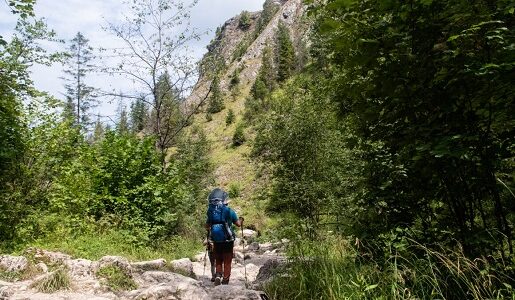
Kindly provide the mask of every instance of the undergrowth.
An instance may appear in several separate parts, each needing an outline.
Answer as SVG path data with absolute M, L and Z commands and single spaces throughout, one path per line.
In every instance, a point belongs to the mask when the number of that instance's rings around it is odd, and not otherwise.
M 290 261 L 271 282 L 266 285 L 265 289 L 272 299 L 515 299 L 515 292 L 512 287 L 514 280 L 502 271 L 510 268 L 498 264 L 499 262 L 491 259 L 479 258 L 472 260 L 464 256 L 460 250 L 449 251 L 431 249 L 412 240 L 407 242 L 402 249 L 391 248 L 383 259 L 373 259 L 362 249 L 358 249 L 347 240 L 333 240 L 329 242 L 307 243 L 296 243 L 290 247 Z
M 114 291 L 121 291 L 132 290 L 137 288 L 137 284 L 130 275 L 126 274 L 122 269 L 116 266 L 108 266 L 101 268 L 97 271 L 96 275 L 101 278 L 104 278 L 106 285 L 110 287 Z
M 61 268 L 45 277 L 41 278 L 41 279 L 34 282 L 31 286 L 41 292 L 46 293 L 51 293 L 62 290 L 70 290 L 71 282 L 67 272 L 64 268 Z
M 108 231 L 110 232 L 98 233 L 92 232 L 74 236 L 50 236 L 24 246 L 27 247 L 33 247 L 62 252 L 70 255 L 74 257 L 97 260 L 106 255 L 111 255 L 122 256 L 134 261 L 148 260 L 160 258 L 171 260 L 186 257 L 190 257 L 202 251 L 202 242 L 199 237 L 198 241 L 193 237 L 176 237 L 166 240 L 156 241 L 152 244 L 146 245 L 138 245 L 128 242 L 125 233 L 120 231 Z

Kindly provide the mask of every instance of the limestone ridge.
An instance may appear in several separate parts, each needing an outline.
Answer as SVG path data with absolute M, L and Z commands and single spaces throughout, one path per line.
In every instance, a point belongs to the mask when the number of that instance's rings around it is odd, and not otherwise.
M 262 29 L 258 35 L 253 38 L 253 34 L 259 21 L 263 16 L 263 11 L 249 13 L 250 27 L 245 30 L 239 27 L 241 14 L 226 21 L 220 29 L 219 33 L 208 47 L 208 52 L 204 57 L 203 62 L 210 56 L 215 55 L 223 61 L 226 67 L 221 79 L 221 86 L 222 90 L 227 91 L 229 80 L 229 76 L 233 73 L 235 69 L 240 68 L 240 79 L 242 85 L 251 85 L 255 80 L 261 64 L 261 57 L 263 49 L 274 41 L 279 22 L 282 21 L 290 31 L 291 36 L 295 46 L 302 39 L 305 31 L 305 27 L 300 21 L 305 9 L 302 0 L 267 0 L 263 7 L 272 6 L 277 7 L 277 10 L 268 23 Z M 198 83 L 194 88 L 191 94 L 187 99 L 187 103 L 193 105 L 205 97 L 211 83 L 211 80 L 204 71 L 200 76 Z M 249 40 L 248 46 L 239 59 L 234 59 L 235 54 L 241 44 L 245 39 Z

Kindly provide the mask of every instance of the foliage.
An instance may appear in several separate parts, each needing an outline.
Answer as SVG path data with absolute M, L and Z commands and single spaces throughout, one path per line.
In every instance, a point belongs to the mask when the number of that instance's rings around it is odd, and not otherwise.
M 235 131 L 233 135 L 232 141 L 232 145 L 235 147 L 241 146 L 246 140 L 244 132 L 244 125 L 243 123 L 239 123 L 236 127 Z
M 317 221 L 320 214 L 329 211 L 338 211 L 345 206 L 345 198 L 350 198 L 357 193 L 356 188 L 359 184 L 359 171 L 360 163 L 358 154 L 345 147 L 344 140 L 344 127 L 339 124 L 336 114 L 330 104 L 320 99 L 321 92 L 316 87 L 317 82 L 322 81 L 313 74 L 306 74 L 287 84 L 284 88 L 273 93 L 270 98 L 270 110 L 257 125 L 257 136 L 254 143 L 253 154 L 270 164 L 275 179 L 272 185 L 272 192 L 269 204 L 269 210 L 276 212 L 293 212 L 299 217 L 311 223 Z M 345 210 L 340 213 L 345 214 Z
M 148 119 L 147 112 L 147 107 L 142 97 L 136 99 L 136 101 L 131 104 L 130 117 L 130 128 L 133 133 L 138 133 L 144 130 L 147 124 Z
M 238 26 L 239 28 L 245 31 L 246 30 L 251 26 L 251 22 L 250 15 L 248 11 L 243 11 L 240 15 Z
M 111 290 L 115 291 L 119 291 L 132 290 L 137 288 L 137 285 L 133 278 L 122 269 L 118 266 L 114 265 L 110 265 L 100 268 L 96 273 L 96 277 L 104 278 L 107 285 Z
M 410 4 L 390 1 L 380 5 L 373 1 L 331 1 L 318 12 L 316 28 L 319 38 L 314 49 L 319 67 L 329 71 L 331 98 L 338 104 L 342 120 L 352 122 L 353 133 L 364 142 L 357 147 L 366 152 L 366 164 L 363 171 L 366 176 L 366 193 L 356 209 L 357 222 L 366 226 L 356 226 L 353 232 L 359 236 L 376 236 L 400 225 L 420 229 L 419 240 L 454 244 L 450 237 L 456 238 L 463 246 L 467 255 L 513 253 L 512 245 L 513 197 L 510 193 L 514 185 L 512 160 L 514 156 L 509 137 L 514 135 L 513 75 L 514 37 L 507 28 L 513 19 L 509 12 L 512 6 L 504 1 L 450 1 L 414 1 Z
M 277 39 L 276 37 L 277 49 L 277 79 L 279 82 L 283 82 L 291 76 L 295 68 L 295 51 L 293 46 L 288 28 L 286 27 L 284 23 L 280 22 L 278 26 Z
M 207 113 L 212 114 L 217 113 L 221 111 L 225 108 L 223 101 L 223 95 L 220 86 L 220 79 L 219 75 L 216 75 L 213 79 L 211 85 L 211 94 L 209 100 L 207 109 Z
M 69 290 L 71 287 L 71 281 L 67 272 L 65 268 L 62 267 L 47 276 L 44 277 L 33 283 L 32 287 L 36 288 L 39 291 L 45 293 L 52 293 L 58 291 L 65 290 Z
M 226 126 L 228 126 L 233 123 L 235 119 L 235 115 L 233 110 L 231 109 L 229 109 L 225 120 Z
M 497 263 L 485 259 L 471 260 L 465 257 L 462 252 L 439 249 L 431 249 L 409 240 L 391 245 L 385 265 L 374 263 L 368 263 L 366 248 L 357 250 L 346 239 L 333 239 L 315 242 L 300 242 L 290 247 L 291 263 L 281 269 L 276 270 L 276 275 L 272 281 L 265 286 L 266 293 L 273 299 L 434 299 L 503 299 L 513 297 L 512 278 L 499 271 Z
M 236 182 L 231 182 L 229 185 L 228 189 L 228 193 L 230 198 L 236 198 L 240 197 L 242 188 L 240 183 Z

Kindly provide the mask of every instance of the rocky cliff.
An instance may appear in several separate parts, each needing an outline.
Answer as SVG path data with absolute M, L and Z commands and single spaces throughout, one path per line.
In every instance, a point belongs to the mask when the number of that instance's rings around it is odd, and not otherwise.
M 219 29 L 218 33 L 212 42 L 208 47 L 208 53 L 204 56 L 204 61 L 211 56 L 216 56 L 225 63 L 225 68 L 222 75 L 221 85 L 223 90 L 227 91 L 229 77 L 238 67 L 240 70 L 240 77 L 242 86 L 251 85 L 254 81 L 261 65 L 261 57 L 264 47 L 275 42 L 275 36 L 277 32 L 278 25 L 281 21 L 286 25 L 290 32 L 294 45 L 298 45 L 302 42 L 306 28 L 306 24 L 301 21 L 305 8 L 301 0 L 265 0 L 264 11 L 249 13 L 250 22 L 250 26 L 244 30 L 240 25 L 241 14 L 226 21 Z M 207 75 L 207 73 L 203 73 L 197 85 L 187 100 L 188 103 L 196 103 L 205 97 L 211 83 L 211 79 Z M 266 24 L 260 24 L 260 22 L 266 22 Z

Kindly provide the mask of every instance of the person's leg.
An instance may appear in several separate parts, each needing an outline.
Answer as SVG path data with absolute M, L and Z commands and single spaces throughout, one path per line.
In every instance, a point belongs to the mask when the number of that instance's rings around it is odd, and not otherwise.
M 215 285 L 221 284 L 220 283 L 223 272 L 223 258 L 224 260 L 223 253 L 223 244 L 215 244 L 214 247 L 214 256 L 215 262 L 216 268 L 215 266 L 216 271 L 215 280 Z
M 223 263 L 224 267 L 223 274 L 223 279 L 222 284 L 228 284 L 230 279 L 232 263 L 233 255 L 233 243 L 227 243 L 223 254 Z
M 210 265 L 211 275 L 212 275 L 211 280 L 212 281 L 216 280 L 215 279 L 216 274 L 215 261 L 215 257 L 213 249 L 211 248 L 208 253 Z

